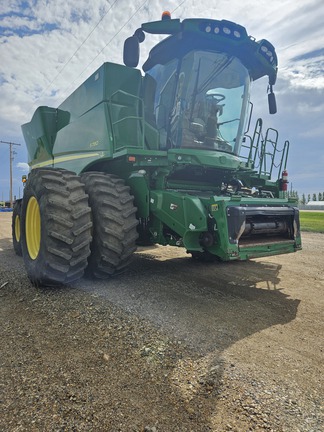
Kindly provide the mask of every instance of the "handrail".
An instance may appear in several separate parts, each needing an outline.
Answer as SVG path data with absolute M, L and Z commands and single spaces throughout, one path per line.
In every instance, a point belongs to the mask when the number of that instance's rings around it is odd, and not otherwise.
M 257 168 L 257 175 L 260 177 L 266 177 L 270 180 L 273 174 L 274 168 L 278 168 L 278 179 L 280 178 L 282 171 L 286 168 L 288 157 L 290 142 L 286 140 L 282 149 L 278 150 L 278 139 L 279 135 L 277 130 L 273 128 L 268 128 L 263 139 L 262 130 L 263 123 L 261 118 L 257 119 L 253 134 L 253 136 L 245 135 L 245 137 L 249 139 L 249 144 L 242 144 L 242 147 L 249 151 L 248 156 L 239 156 L 244 160 L 247 167 L 252 166 L 252 170 Z M 278 165 L 276 161 L 279 157 L 279 153 L 282 153 Z

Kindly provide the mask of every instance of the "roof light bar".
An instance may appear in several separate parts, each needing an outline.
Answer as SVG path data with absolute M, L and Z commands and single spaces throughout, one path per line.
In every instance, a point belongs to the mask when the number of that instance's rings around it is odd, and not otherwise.
M 200 27 L 201 31 L 209 34 L 213 34 L 237 40 L 243 39 L 243 38 L 247 37 L 246 31 L 243 27 L 229 21 L 221 20 L 223 21 L 214 21 L 204 22 Z
M 260 44 L 259 52 L 270 64 L 274 65 L 274 64 L 276 61 L 276 57 L 274 47 L 266 40 L 262 40 L 257 42 L 259 44 Z

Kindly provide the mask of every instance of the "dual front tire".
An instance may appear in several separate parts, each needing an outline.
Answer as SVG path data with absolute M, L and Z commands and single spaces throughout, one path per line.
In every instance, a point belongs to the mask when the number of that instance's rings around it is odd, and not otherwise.
M 129 264 L 136 247 L 137 229 L 136 209 L 133 204 L 133 198 L 123 180 L 111 175 L 96 172 L 86 173 L 79 177 L 75 173 L 61 169 L 41 168 L 31 170 L 24 192 L 23 200 L 16 203 L 13 215 L 12 226 L 14 250 L 18 255 L 22 255 L 28 275 L 33 284 L 37 286 L 52 286 L 66 284 L 83 277 L 84 272 L 96 278 L 106 278 L 120 272 Z

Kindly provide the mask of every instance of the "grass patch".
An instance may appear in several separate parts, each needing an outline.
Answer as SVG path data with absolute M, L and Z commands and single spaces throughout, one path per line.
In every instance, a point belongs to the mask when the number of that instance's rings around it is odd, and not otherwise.
M 301 230 L 304 231 L 317 232 L 324 233 L 324 212 L 310 211 L 300 211 L 300 218 Z

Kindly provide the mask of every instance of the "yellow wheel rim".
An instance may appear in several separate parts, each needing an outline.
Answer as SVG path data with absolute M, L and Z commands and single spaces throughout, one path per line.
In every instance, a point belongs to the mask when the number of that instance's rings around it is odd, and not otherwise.
M 26 242 L 29 255 L 32 260 L 36 259 L 38 255 L 40 250 L 41 234 L 41 222 L 40 211 L 38 203 L 35 197 L 31 197 L 28 202 L 26 213 Z
M 20 234 L 21 236 L 20 229 L 20 218 L 18 214 L 15 219 L 15 223 L 14 227 L 15 231 L 15 238 L 18 243 L 20 240 Z

